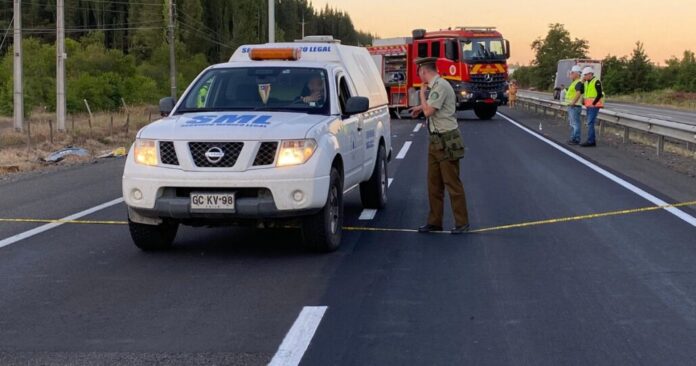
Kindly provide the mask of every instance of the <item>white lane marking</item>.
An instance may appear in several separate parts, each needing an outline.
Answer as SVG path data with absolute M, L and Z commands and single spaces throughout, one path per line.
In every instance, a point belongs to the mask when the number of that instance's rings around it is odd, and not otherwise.
M 31 237 L 63 225 L 65 223 L 49 223 L 2 240 L 0 242 L 0 248 L 13 244 L 17 242 Z M 123 202 L 123 198 L 119 198 L 105 203 L 63 218 L 61 221 L 68 221 L 75 220 Z
M 412 142 L 407 140 L 399 152 L 396 158 L 396 159 L 401 160 L 405 158 L 407 153 L 410 148 L 412 144 Z
M 378 211 L 377 209 L 364 209 L 361 213 L 359 220 L 363 221 L 372 220 L 374 219 Z
M 415 133 L 419 132 L 422 127 L 423 127 L 422 123 L 418 123 L 415 127 L 413 131 L 413 133 Z
M 282 343 L 271 361 L 268 366 L 295 366 L 299 364 L 311 341 L 327 309 L 325 305 L 315 307 L 304 307 L 291 328 L 286 335 Z
M 500 113 L 497 114 L 519 128 L 551 146 L 598 173 L 602 175 L 650 202 L 658 206 L 665 206 L 669 204 L 661 199 L 620 178 L 614 174 L 585 159 L 571 151 L 550 140 L 545 137 L 531 131 L 519 123 Z M 696 218 L 677 208 L 672 207 L 664 209 L 684 221 L 696 227 Z
M 394 178 L 388 178 L 388 186 L 389 188 L 392 184 L 394 180 Z

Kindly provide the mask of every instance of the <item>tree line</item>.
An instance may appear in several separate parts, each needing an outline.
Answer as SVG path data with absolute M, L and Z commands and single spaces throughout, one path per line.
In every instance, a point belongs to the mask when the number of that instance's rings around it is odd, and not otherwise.
M 664 89 L 670 89 L 683 92 L 696 92 L 696 58 L 694 52 L 687 50 L 683 52 L 681 58 L 673 57 L 665 61 L 666 66 L 658 66 L 649 58 L 642 43 L 637 41 L 635 47 L 630 55 L 624 56 L 609 55 L 604 58 L 602 72 L 603 85 L 607 94 L 612 95 L 620 95 L 654 91 Z M 535 53 L 535 57 L 530 66 L 519 67 L 512 76 L 522 87 L 532 87 L 542 90 L 549 90 L 553 87 L 558 61 L 562 59 L 588 58 L 589 41 L 572 37 L 562 24 L 551 24 L 547 35 L 534 41 L 531 46 Z
M 69 112 L 84 111 L 83 99 L 87 99 L 93 109 L 108 110 L 119 108 L 122 98 L 129 104 L 155 103 L 161 96 L 169 95 L 169 59 L 166 32 L 168 11 L 165 0 L 65 0 L 67 105 Z M 206 65 L 226 61 L 240 44 L 263 43 L 268 39 L 267 0 L 175 0 L 176 27 L 177 85 L 180 93 Z M 28 112 L 37 107 L 55 109 L 55 0 L 24 0 L 22 12 L 25 88 L 25 108 Z M 347 45 L 371 44 L 373 35 L 356 30 L 348 13 L 328 7 L 316 10 L 308 0 L 276 0 L 276 41 L 290 41 L 301 38 L 303 25 L 306 35 L 332 35 Z M 13 91 L 12 29 L 12 0 L 0 0 L 0 40 L 9 31 L 0 52 L 0 114 L 11 115 Z

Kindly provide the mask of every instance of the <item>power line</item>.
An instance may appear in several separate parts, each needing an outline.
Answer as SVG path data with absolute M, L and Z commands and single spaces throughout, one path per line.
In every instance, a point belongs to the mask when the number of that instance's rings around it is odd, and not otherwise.
M 190 21 L 192 25 L 196 20 L 184 13 L 177 13 L 177 16 L 182 16 L 187 19 L 179 19 L 179 21 Z M 202 23 L 201 22 L 201 26 L 206 30 L 210 32 L 216 34 L 214 35 L 218 36 L 217 32 L 211 28 L 206 25 Z
M 14 14 L 4 35 L 2 40 L 0 43 L 0 51 L 1 51 L 8 34 L 10 29 L 12 28 L 14 20 Z
M 72 29 L 66 29 L 65 32 L 68 33 L 86 33 L 94 31 L 116 31 L 139 30 L 162 30 L 164 27 L 124 27 L 120 28 L 94 28 Z M 55 34 L 56 30 L 45 29 L 43 30 L 38 30 L 23 32 L 24 34 L 28 34 L 32 35 L 37 34 Z
M 214 44 L 227 48 L 231 49 L 234 48 L 230 46 L 218 41 L 211 38 L 204 32 L 180 20 L 179 23 L 185 27 L 189 29 L 188 30 L 196 32 L 199 36 L 200 37 Z

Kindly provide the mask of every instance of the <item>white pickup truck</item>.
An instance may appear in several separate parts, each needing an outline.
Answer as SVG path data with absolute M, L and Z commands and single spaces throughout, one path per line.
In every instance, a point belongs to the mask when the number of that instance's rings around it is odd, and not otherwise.
M 128 210 L 130 232 L 135 245 L 144 250 L 163 250 L 172 246 L 179 224 L 197 226 L 242 225 L 269 227 L 294 223 L 301 227 L 305 244 L 312 249 L 320 251 L 335 251 L 341 243 L 344 192 L 359 186 L 362 203 L 366 208 L 383 208 L 387 201 L 387 165 L 392 153 L 388 101 L 379 74 L 366 49 L 341 45 L 327 36 L 299 42 L 241 46 L 227 63 L 215 65 L 202 72 L 191 84 L 178 102 L 166 97 L 159 103 L 164 118 L 140 129 L 128 156 L 123 176 L 123 194 Z

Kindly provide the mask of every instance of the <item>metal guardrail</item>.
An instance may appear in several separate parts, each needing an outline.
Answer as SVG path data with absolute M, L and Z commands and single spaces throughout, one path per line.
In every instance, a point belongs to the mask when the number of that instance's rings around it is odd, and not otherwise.
M 606 109 L 602 109 L 598 116 L 598 120 L 604 122 L 623 127 L 624 133 L 624 142 L 628 142 L 630 137 L 630 130 L 635 130 L 654 135 L 657 137 L 656 146 L 658 156 L 664 151 L 665 138 L 669 138 L 678 141 L 687 143 L 687 148 L 696 143 L 696 125 L 692 125 L 653 118 L 649 118 L 638 115 L 626 113 L 616 112 Z M 534 109 L 535 112 L 547 114 L 551 111 L 556 115 L 565 115 L 567 107 L 560 102 L 533 97 L 526 97 L 518 96 L 518 103 L 526 105 L 530 109 Z M 600 131 L 603 130 L 604 123 L 600 123 Z M 587 112 L 583 109 L 583 116 Z

